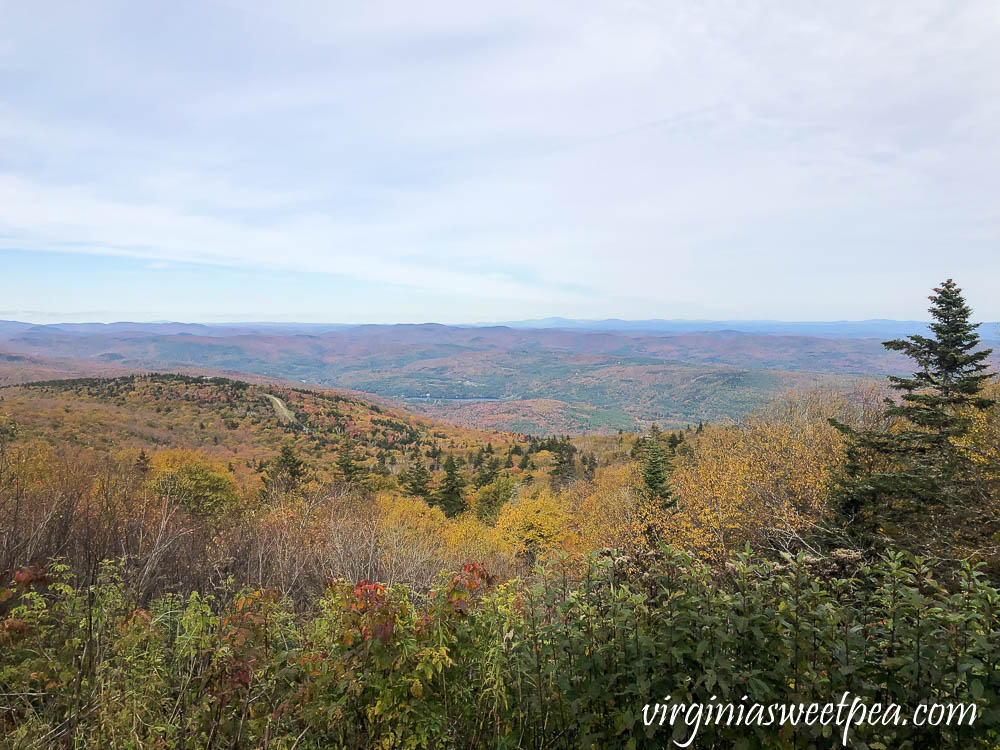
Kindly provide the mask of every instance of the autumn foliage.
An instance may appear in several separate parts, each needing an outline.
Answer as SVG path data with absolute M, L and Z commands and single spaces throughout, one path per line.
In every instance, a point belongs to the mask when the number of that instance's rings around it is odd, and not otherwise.
M 825 699 L 842 690 L 905 703 L 960 697 L 982 706 L 982 723 L 970 731 L 914 735 L 912 729 L 858 730 L 867 746 L 987 747 L 998 740 L 1000 680 L 997 676 L 1000 546 L 990 530 L 1000 522 L 997 406 L 976 410 L 957 443 L 974 464 L 981 534 L 948 537 L 940 560 L 915 557 L 903 549 L 855 548 L 831 497 L 848 457 L 846 432 L 901 430 L 877 384 L 847 394 L 822 391 L 791 393 L 737 423 L 651 429 L 642 435 L 547 437 L 454 430 L 330 395 L 169 376 L 21 387 L 0 403 L 0 714 L 4 747 L 272 748 L 662 747 L 667 738 L 641 726 L 641 706 L 666 695 L 699 702 L 720 691 L 772 702 Z M 710 747 L 831 747 L 830 738 L 805 730 L 733 735 L 714 729 L 702 737 Z M 269 403 L 269 395 L 291 409 L 291 420 Z

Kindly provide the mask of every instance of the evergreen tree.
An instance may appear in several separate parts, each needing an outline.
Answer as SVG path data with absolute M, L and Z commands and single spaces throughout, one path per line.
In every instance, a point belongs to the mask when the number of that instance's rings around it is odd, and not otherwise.
M 473 479 L 473 485 L 478 489 L 493 482 L 496 479 L 500 469 L 500 461 L 498 457 L 494 456 L 484 463 L 480 471 Z
M 444 476 L 438 489 L 433 496 L 434 503 L 440 507 L 448 517 L 453 517 L 466 509 L 466 503 L 462 491 L 466 483 L 465 479 L 459 474 L 457 464 L 453 456 L 449 454 L 444 464 Z
M 473 508 L 478 519 L 489 525 L 495 526 L 497 519 L 504 504 L 508 502 L 516 493 L 516 486 L 513 480 L 508 476 L 503 476 L 498 478 L 493 482 L 480 488 L 475 495 Z
M 644 453 L 644 445 L 646 438 L 639 435 L 633 443 L 629 455 L 632 460 L 639 460 Z
M 957 521 L 957 516 L 975 512 L 975 464 L 960 440 L 969 432 L 973 412 L 991 407 L 994 402 L 979 395 L 988 377 L 985 361 L 991 350 L 976 350 L 980 339 L 970 318 L 971 312 L 955 283 L 950 279 L 934 289 L 929 310 L 935 321 L 930 326 L 933 337 L 915 335 L 883 343 L 887 349 L 905 353 L 920 368 L 910 377 L 889 376 L 890 387 L 900 394 L 899 402 L 886 398 L 886 418 L 892 423 L 888 429 L 857 431 L 834 419 L 830 422 L 847 436 L 847 459 L 843 474 L 835 489 L 835 500 L 845 521 L 854 534 L 871 544 L 879 528 L 898 535 L 914 524 L 923 527 L 921 534 L 936 534 Z
M 669 467 L 665 451 L 663 447 L 662 434 L 657 425 L 652 424 L 650 434 L 643 442 L 642 475 L 644 486 L 649 497 L 664 500 L 668 499 L 671 494 L 667 483 L 669 472 Z
M 263 479 L 266 491 L 287 492 L 294 492 L 305 480 L 308 472 L 304 460 L 298 457 L 291 443 L 286 442 L 282 445 L 279 455 L 262 466 L 264 474 Z
M 430 474 L 420 461 L 416 461 L 410 466 L 408 470 L 402 473 L 401 478 L 404 490 L 410 495 L 427 499 L 431 496 L 430 483 L 431 478 Z
M 681 433 L 671 433 L 667 439 L 670 455 L 675 455 L 677 447 L 682 441 Z
M 550 480 L 551 484 L 554 489 L 560 489 L 567 486 L 573 479 L 576 473 L 575 464 L 575 460 L 573 454 L 576 449 L 568 441 L 563 443 L 558 443 L 554 452 L 554 459 L 552 468 L 550 471 Z
M 353 483 L 359 480 L 364 472 L 364 468 L 358 463 L 358 459 L 353 441 L 344 439 L 339 448 L 336 460 L 336 465 L 338 472 L 345 483 Z

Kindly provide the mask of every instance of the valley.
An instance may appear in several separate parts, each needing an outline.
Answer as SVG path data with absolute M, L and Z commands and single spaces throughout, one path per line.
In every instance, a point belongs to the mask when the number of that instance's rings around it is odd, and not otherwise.
M 0 383 L 32 379 L 161 371 L 224 375 L 347 390 L 457 425 L 542 434 L 599 433 L 641 429 L 653 422 L 672 428 L 700 422 L 736 420 L 784 391 L 820 388 L 847 391 L 868 377 L 907 372 L 904 358 L 883 348 L 879 338 L 858 338 L 859 324 L 846 324 L 840 339 L 832 328 L 823 336 L 717 330 L 676 332 L 514 328 L 503 326 L 459 327 L 433 324 L 413 325 L 309 326 L 290 324 L 215 326 L 178 324 L 34 325 L 8 322 L 0 326 Z

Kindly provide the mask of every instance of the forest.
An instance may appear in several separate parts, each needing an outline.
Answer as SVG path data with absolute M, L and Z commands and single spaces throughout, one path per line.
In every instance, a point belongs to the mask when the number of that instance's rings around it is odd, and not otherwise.
M 0 388 L 0 747 L 13 748 L 660 748 L 691 738 L 690 725 L 646 725 L 643 707 L 664 700 L 690 704 L 745 697 L 760 704 L 826 702 L 846 692 L 880 704 L 973 703 L 977 714 L 972 725 L 858 724 L 850 728 L 850 748 L 997 747 L 1000 742 L 1000 389 L 960 288 L 949 279 L 931 293 L 931 332 L 884 343 L 909 369 L 886 379 L 788 391 L 738 419 L 599 435 L 545 436 L 457 427 L 341 394 L 219 378 L 164 374 L 44 381 Z M 703 725 L 692 748 L 841 748 L 841 729 L 816 725 L 738 727 Z

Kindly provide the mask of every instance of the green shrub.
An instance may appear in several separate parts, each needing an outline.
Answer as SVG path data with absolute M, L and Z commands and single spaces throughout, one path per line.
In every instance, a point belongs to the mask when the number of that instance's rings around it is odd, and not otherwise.
M 165 595 L 139 609 L 115 564 L 106 564 L 95 586 L 75 588 L 65 566 L 21 569 L 0 591 L 0 727 L 6 748 L 106 747 L 117 748 L 658 748 L 670 745 L 670 727 L 644 726 L 642 707 L 669 699 L 673 703 L 759 702 L 765 704 L 836 702 L 845 691 L 871 702 L 899 703 L 906 717 L 920 701 L 975 702 L 980 712 L 972 728 L 860 725 L 851 731 L 852 748 L 995 747 L 998 739 L 998 591 L 971 566 L 946 585 L 927 563 L 889 552 L 871 567 L 842 558 L 789 557 L 776 562 L 741 554 L 719 571 L 668 549 L 640 560 L 606 555 L 579 564 L 553 563 L 528 581 L 499 584 L 476 564 L 444 580 L 429 597 L 368 582 L 331 581 L 311 611 L 297 614 L 273 591 L 245 591 L 233 596 Z M 840 728 L 800 725 L 794 728 L 701 726 L 694 747 L 789 748 L 838 747 Z M 689 738 L 692 728 L 682 724 L 673 730 L 678 742 Z

